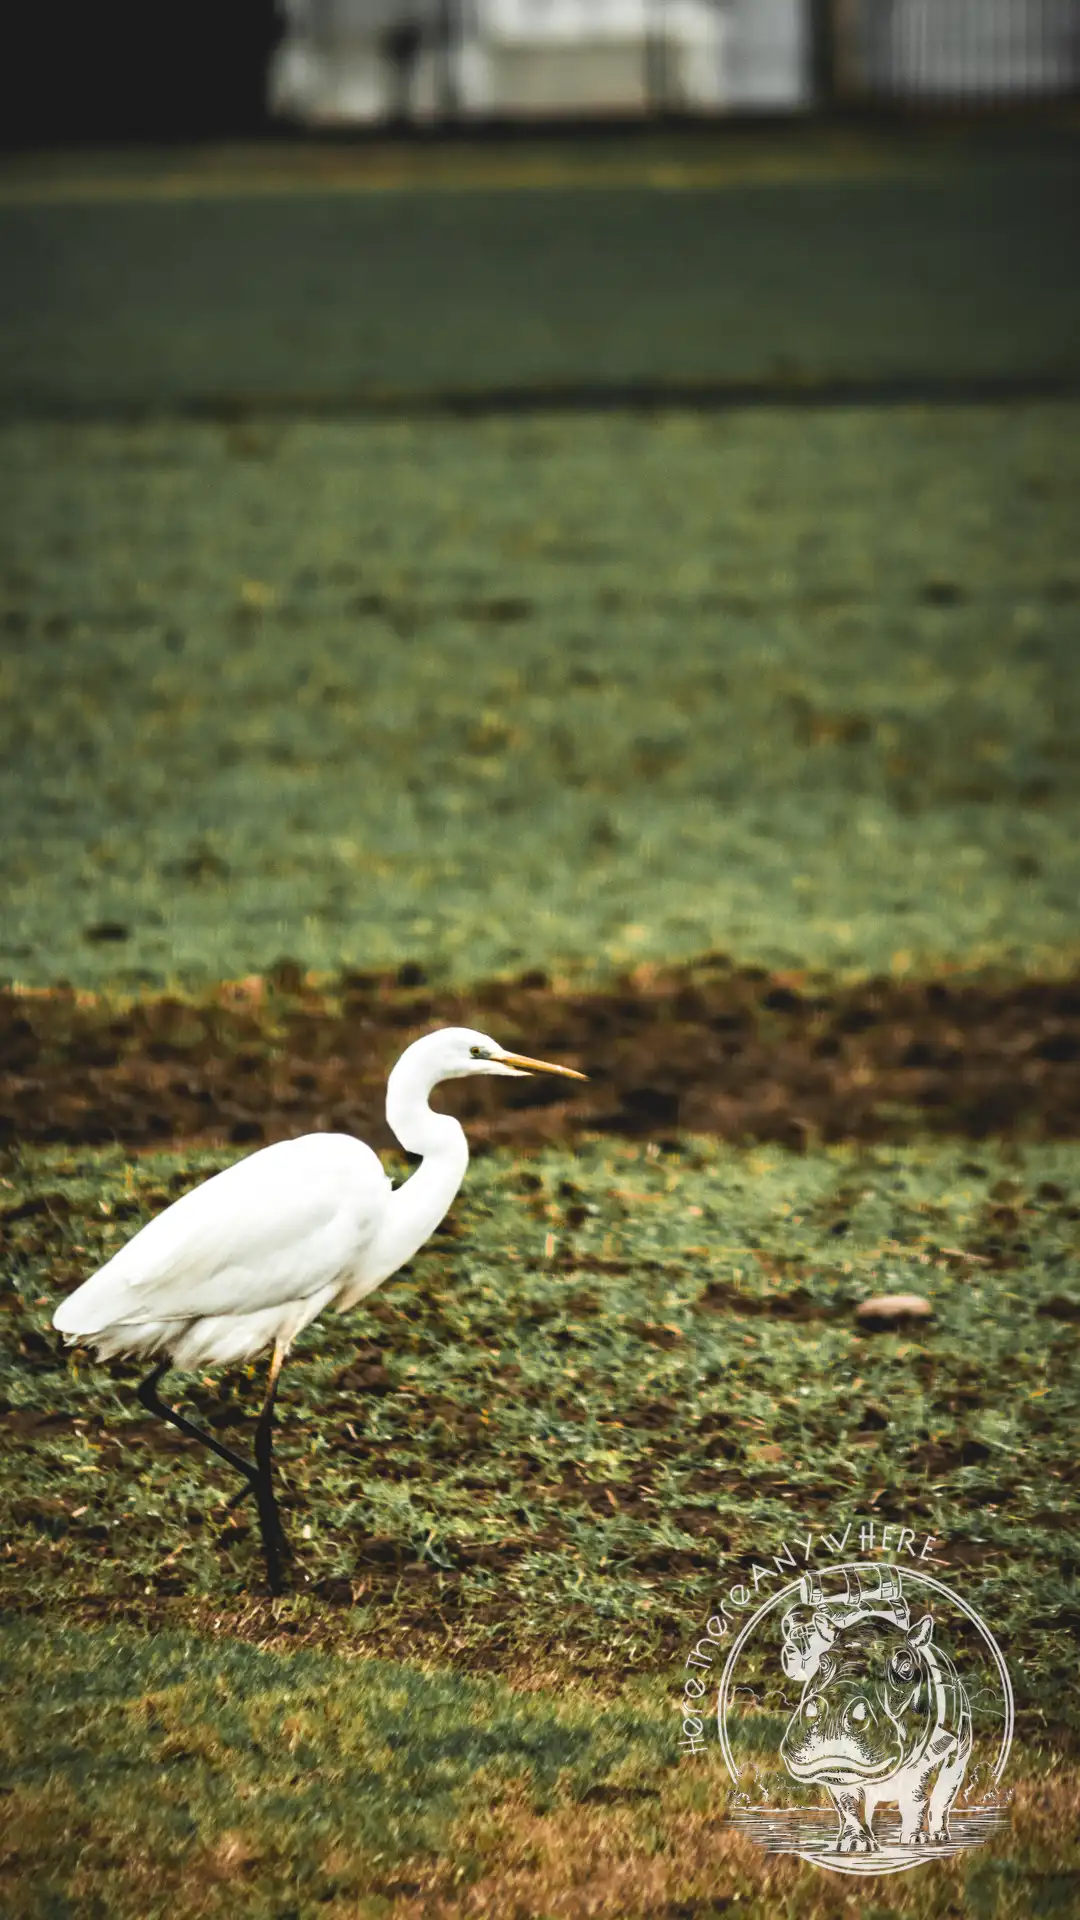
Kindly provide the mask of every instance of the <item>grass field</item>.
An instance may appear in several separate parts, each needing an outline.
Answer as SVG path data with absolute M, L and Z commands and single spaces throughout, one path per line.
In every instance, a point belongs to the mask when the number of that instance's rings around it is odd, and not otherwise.
M 1073 220 L 1078 174 L 1075 133 L 1067 123 L 1055 131 L 982 129 L 824 139 L 815 135 L 598 143 L 587 149 L 438 151 L 434 162 L 331 148 L 307 156 L 187 154 L 50 166 L 0 165 L 0 247 L 10 265 L 0 303 L 0 415 L 110 418 L 126 410 L 233 413 L 240 407 L 336 409 L 455 395 L 489 406 L 502 394 L 605 393 L 632 386 L 803 389 L 858 386 L 1078 383 L 1080 294 Z
M 770 965 L 921 969 L 937 961 L 1045 967 L 1075 953 L 1079 857 L 1075 657 L 1080 578 L 1073 546 L 1080 411 L 1064 406 L 437 422 L 9 428 L 4 436 L 7 577 L 3 775 L 5 914 L 0 969 L 30 984 L 217 980 L 260 970 L 283 953 L 312 968 L 378 967 L 410 960 L 456 981 L 556 964 L 600 976 L 623 964 L 722 950 Z
M 1076 1912 L 1075 1781 L 1052 1748 L 1028 1748 L 1016 1784 L 1008 1855 L 984 1854 L 865 1891 L 784 1858 L 770 1862 L 720 1820 L 729 1791 L 714 1756 L 679 1757 L 669 1700 L 657 1684 L 630 1683 L 616 1703 L 562 1683 L 557 1691 L 528 1690 L 407 1663 L 255 1649 L 241 1642 L 162 1634 L 152 1642 L 124 1631 L 49 1633 L 31 1627 L 8 1630 L 2 1644 L 11 1723 L 21 1746 L 4 1888 L 12 1915 L 139 1913 L 357 1916 L 545 1915 L 749 1917 L 930 1916 L 965 1913 L 1012 1919 Z M 29 1697 L 21 1672 L 40 1659 L 48 1661 L 48 1681 Z
M 36 157 L 0 170 L 0 232 L 14 261 L 0 309 L 0 810 L 0 1663 L 0 1900 L 17 1920 L 155 1920 L 158 1915 L 360 1920 L 1022 1919 L 1080 1914 L 1080 1519 L 1075 1492 L 1080 1300 L 1076 274 L 1069 137 L 968 132 L 840 135 L 457 153 Z M 385 1069 L 413 1034 L 448 1020 L 588 1071 L 588 1088 L 463 1083 L 448 1096 L 477 1148 L 462 1196 L 429 1247 L 365 1308 L 306 1333 L 286 1370 L 277 1458 L 295 1559 L 288 1593 L 267 1599 L 256 1532 L 227 1472 L 141 1411 L 132 1368 L 63 1354 L 49 1326 L 55 1302 L 179 1192 L 258 1143 L 319 1127 L 356 1131 L 405 1173 L 380 1114 Z M 866 1883 L 763 1852 L 739 1829 L 718 1743 L 679 1751 L 685 1657 L 711 1614 L 783 1541 L 853 1526 L 915 1528 L 937 1574 L 993 1625 L 1017 1695 L 1006 1824 L 986 1846 Z M 191 1414 L 243 1447 L 261 1391 L 257 1370 L 168 1380 Z M 921 1296 L 925 1316 L 868 1324 L 859 1304 L 895 1292 Z M 765 1749 L 781 1721 L 750 1714 Z
M 933 1567 L 993 1622 L 1019 1686 L 1017 1826 L 994 1852 L 903 1887 L 890 1912 L 1016 1914 L 1070 1912 L 1077 1866 L 1046 1833 L 1052 1805 L 1075 1814 L 1077 1553 L 1075 1493 L 1077 1156 L 1074 1147 L 1014 1149 L 734 1150 L 689 1137 L 676 1147 L 604 1142 L 477 1161 L 448 1229 L 368 1311 L 307 1335 L 289 1372 L 279 1456 L 298 1559 L 292 1597 L 261 1601 L 257 1545 L 245 1517 L 224 1510 L 232 1480 L 134 1408 L 124 1367 L 67 1366 L 46 1331 L 51 1302 L 138 1222 L 220 1158 L 41 1149 L 3 1180 L 10 1274 L 0 1387 L 5 1443 L 2 1585 L 7 1628 L 12 1911 L 254 1912 L 420 1910 L 542 1913 L 710 1912 L 717 1891 L 749 1913 L 844 1911 L 842 1892 L 785 1863 L 764 1872 L 749 1844 L 715 1823 L 727 1791 L 715 1757 L 679 1755 L 672 1688 L 720 1586 L 744 1577 L 770 1541 L 868 1516 L 937 1537 Z M 237 1440 L 257 1389 L 243 1378 L 189 1384 L 188 1401 Z M 911 1289 L 933 1304 L 929 1324 L 868 1333 L 853 1310 L 870 1293 Z M 59 1906 L 43 1906 L 43 1875 L 58 1887 Z
M 774 1148 L 740 1152 L 691 1138 L 683 1146 L 601 1142 L 514 1158 L 500 1151 L 480 1159 L 437 1247 L 361 1314 L 307 1336 L 292 1372 L 282 1459 L 292 1505 L 307 1528 L 301 1583 L 338 1606 L 371 1595 L 347 1631 L 394 1637 L 418 1629 L 432 1601 L 444 1608 L 462 1647 L 515 1644 L 528 1656 L 574 1619 L 580 1660 L 698 1617 L 721 1561 L 745 1565 L 759 1531 L 855 1502 L 967 1541 L 966 1576 L 994 1612 L 1031 1609 L 1019 1566 L 1036 1573 L 1033 1529 L 1070 1525 L 1063 1435 L 1076 1423 L 1075 1323 L 1080 1303 L 1067 1278 L 1077 1238 L 1073 1146 L 1034 1148 L 1003 1158 L 997 1147 L 845 1150 L 790 1156 Z M 239 1595 L 251 1581 L 254 1555 L 246 1515 L 212 1526 L 214 1496 L 231 1478 L 133 1408 L 108 1371 L 80 1363 L 77 1380 L 44 1336 L 53 1299 L 216 1158 L 56 1152 L 34 1156 L 32 1185 L 9 1179 L 4 1198 L 18 1291 L 6 1324 L 4 1391 L 11 1447 L 8 1598 L 93 1608 L 143 1595 Z M 1026 1675 L 1041 1713 L 1065 1714 L 1074 1695 L 1065 1642 L 1044 1631 L 1027 1651 Z M 931 1298 L 933 1328 L 871 1336 L 853 1317 L 860 1298 L 914 1290 Z M 1052 1615 L 1076 1596 L 1041 1566 L 1043 1613 Z M 251 1393 L 238 1378 L 220 1403 L 233 1420 Z M 78 1492 L 79 1521 L 50 1495 L 66 1481 Z

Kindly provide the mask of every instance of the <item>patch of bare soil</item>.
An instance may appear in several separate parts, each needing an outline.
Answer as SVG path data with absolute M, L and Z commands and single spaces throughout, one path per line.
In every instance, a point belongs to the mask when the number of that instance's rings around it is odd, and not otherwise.
M 956 974 L 928 980 L 883 977 L 843 986 L 822 978 L 735 967 L 719 955 L 684 971 L 641 969 L 603 990 L 579 991 L 535 973 L 462 992 L 428 988 L 415 966 L 394 975 L 346 975 L 329 986 L 282 962 L 272 975 L 226 985 L 202 1001 L 150 997 L 130 1005 L 68 990 L 0 992 L 0 1139 L 81 1144 L 117 1141 L 135 1148 L 179 1139 L 205 1144 L 256 1144 L 320 1128 L 355 1132 L 381 1146 L 391 1144 L 383 1116 L 386 1074 L 410 1039 L 436 1025 L 461 1023 L 491 1032 L 506 1046 L 579 1067 L 591 1078 L 568 1099 L 565 1082 L 537 1077 L 513 1086 L 466 1080 L 438 1097 L 467 1120 L 475 1145 L 526 1147 L 584 1131 L 658 1137 L 680 1129 L 801 1146 L 820 1141 L 902 1139 L 914 1133 L 1065 1139 L 1080 1134 L 1080 980 L 1000 979 Z

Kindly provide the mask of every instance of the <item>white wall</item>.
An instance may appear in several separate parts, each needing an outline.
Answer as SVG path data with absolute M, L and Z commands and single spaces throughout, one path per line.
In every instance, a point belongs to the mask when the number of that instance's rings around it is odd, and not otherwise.
M 805 0 L 737 0 L 729 9 L 731 25 L 727 75 L 730 103 L 737 107 L 763 109 L 797 108 L 811 105 L 812 60 L 810 9 Z
M 475 115 L 634 112 L 659 104 L 675 109 L 709 112 L 741 107 L 792 107 L 808 102 L 807 0 L 462 0 L 456 11 L 465 31 L 454 57 L 455 90 L 462 112 Z M 381 43 L 388 29 L 404 21 L 416 22 L 429 37 L 414 72 L 411 112 L 420 119 L 437 112 L 442 61 L 434 46 L 441 16 L 440 0 L 282 0 L 288 26 L 270 75 L 271 105 L 280 113 L 315 124 L 378 122 L 394 108 L 394 70 Z

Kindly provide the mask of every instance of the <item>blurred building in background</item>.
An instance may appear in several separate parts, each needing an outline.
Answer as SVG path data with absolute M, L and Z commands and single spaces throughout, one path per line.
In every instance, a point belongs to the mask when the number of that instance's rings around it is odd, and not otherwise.
M 1080 91 L 1080 0 L 155 0 L 22 0 L 8 11 L 0 77 L 0 146 L 46 145 L 50 142 L 254 138 L 301 129 L 457 124 L 797 112 L 836 106 L 981 106 Z
M 271 73 L 271 105 L 280 113 L 321 124 L 399 118 L 432 119 L 447 114 L 487 118 L 620 115 L 657 111 L 713 113 L 737 106 L 795 108 L 811 99 L 811 48 L 807 0 L 284 0 L 288 26 Z
M 1072 92 L 1080 80 L 1080 0 L 282 0 L 286 30 L 271 64 L 269 96 L 273 113 L 310 125 L 464 119 L 800 110 L 840 100 L 979 101 Z

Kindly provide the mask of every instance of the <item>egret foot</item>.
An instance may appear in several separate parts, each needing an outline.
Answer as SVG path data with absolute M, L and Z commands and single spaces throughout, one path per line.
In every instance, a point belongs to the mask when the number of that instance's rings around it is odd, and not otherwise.
M 272 1595 L 276 1597 L 283 1591 L 282 1559 L 291 1558 L 291 1549 L 280 1518 L 272 1481 L 272 1430 L 274 1402 L 284 1351 L 276 1345 L 271 1368 L 270 1384 L 255 1435 L 255 1461 L 251 1462 L 213 1435 L 200 1428 L 160 1397 L 157 1387 L 170 1366 L 168 1360 L 161 1362 L 137 1388 L 137 1397 L 145 1409 L 176 1427 L 179 1431 L 203 1445 L 241 1474 L 245 1483 L 230 1508 L 251 1493 L 256 1498 L 268 1584 Z

